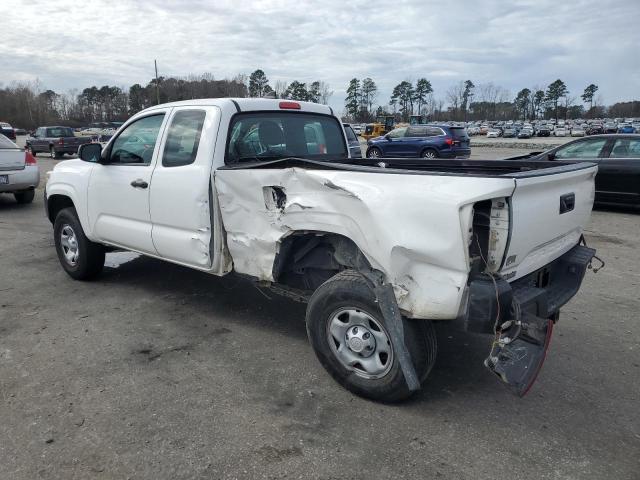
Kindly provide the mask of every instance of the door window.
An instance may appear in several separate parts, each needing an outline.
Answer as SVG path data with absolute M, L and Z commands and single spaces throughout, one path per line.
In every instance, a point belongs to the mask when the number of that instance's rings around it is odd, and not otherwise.
M 148 165 L 151 161 L 155 146 L 164 117 L 164 113 L 162 114 L 148 116 L 135 121 L 126 127 L 115 140 L 111 148 L 109 155 L 109 164 L 134 165 Z
M 162 165 L 166 167 L 172 167 L 188 165 L 194 162 L 197 154 L 198 149 L 206 112 L 202 110 L 183 110 L 176 113 L 173 118 L 169 128 L 163 154 Z
M 620 138 L 615 140 L 613 148 L 609 156 L 611 158 L 640 158 L 640 139 L 630 138 Z
M 594 140 L 579 141 L 560 148 L 555 153 L 555 159 L 595 159 L 599 157 L 601 151 L 607 140 L 605 139 L 592 139 Z
M 388 133 L 388 137 L 391 138 L 399 138 L 404 137 L 407 131 L 407 130 L 406 126 L 402 128 L 397 128 Z

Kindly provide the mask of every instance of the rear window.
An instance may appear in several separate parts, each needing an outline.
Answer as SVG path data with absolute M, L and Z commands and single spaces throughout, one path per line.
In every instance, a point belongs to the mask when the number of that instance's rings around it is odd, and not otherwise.
M 233 163 L 241 161 L 264 160 L 271 160 L 289 157 L 298 157 L 322 160 L 327 160 L 347 157 L 346 147 L 340 123 L 333 117 L 315 114 L 287 112 L 261 112 L 259 113 L 242 113 L 234 116 L 230 129 L 230 136 L 227 149 L 226 162 Z
M 11 141 L 5 136 L 1 134 L 0 135 L 0 149 L 18 149 L 19 147 Z
M 47 137 L 73 137 L 74 133 L 72 129 L 71 128 L 61 127 L 55 127 L 51 128 L 47 128 Z
M 451 136 L 454 138 L 467 138 L 467 133 L 465 128 L 459 127 L 461 128 L 450 128 Z

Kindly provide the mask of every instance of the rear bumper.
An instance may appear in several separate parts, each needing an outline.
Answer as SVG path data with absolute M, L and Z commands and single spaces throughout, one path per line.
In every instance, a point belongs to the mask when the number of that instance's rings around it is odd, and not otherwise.
M 465 330 L 481 333 L 495 333 L 495 327 L 513 318 L 514 307 L 523 314 L 528 314 L 545 319 L 557 319 L 559 309 L 564 305 L 576 294 L 580 287 L 589 263 L 595 254 L 595 249 L 580 245 L 577 245 L 566 253 L 544 267 L 510 283 L 496 277 L 495 282 L 485 276 L 472 280 L 469 285 L 467 309 L 463 318 Z
M 65 146 L 54 145 L 53 148 L 56 153 L 58 153 L 77 154 L 80 145 L 69 145 L 71 146 L 63 145 Z
M 595 256 L 595 250 L 584 246 L 576 245 L 573 249 L 539 270 L 510 283 L 500 279 L 479 279 L 471 282 L 467 326 L 469 330 L 494 334 L 489 353 L 484 365 L 512 390 L 518 396 L 524 396 L 534 383 L 544 362 L 551 339 L 554 323 L 558 320 L 560 308 L 570 300 L 579 289 L 590 261 Z
M 37 188 L 39 184 L 40 178 L 39 170 L 37 166 L 25 166 L 24 170 L 6 171 L 0 171 L 0 175 L 8 175 L 9 184 L 0 184 L 0 193 L 10 193 Z

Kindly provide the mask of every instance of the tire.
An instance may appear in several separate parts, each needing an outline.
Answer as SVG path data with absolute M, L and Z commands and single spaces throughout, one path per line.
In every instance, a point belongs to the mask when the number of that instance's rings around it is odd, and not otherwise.
M 29 149 L 32 156 L 35 157 L 37 156 L 37 152 L 35 151 L 33 146 L 31 145 L 29 145 Z
M 102 245 L 92 242 L 87 238 L 78 219 L 75 208 L 71 207 L 61 210 L 57 215 L 54 224 L 54 239 L 57 255 L 64 270 L 73 278 L 77 280 L 87 280 L 95 277 L 103 270 L 105 259 L 105 251 Z
M 430 159 L 437 158 L 440 156 L 436 150 L 428 148 L 423 151 L 421 155 L 423 159 L 424 158 Z
M 50 147 L 50 157 L 53 159 L 59 159 L 63 157 L 64 153 L 62 152 L 56 152 L 54 148 L 52 147 Z
M 352 270 L 346 270 L 329 279 L 314 292 L 307 307 L 306 322 L 308 337 L 318 359 L 331 376 L 340 384 L 357 395 L 377 401 L 394 402 L 404 400 L 412 394 L 407 385 L 398 360 L 389 342 L 384 319 L 379 309 L 375 294 L 363 276 Z M 404 342 L 408 350 L 419 379 L 423 381 L 432 369 L 436 356 L 436 338 L 432 323 L 425 320 L 403 319 Z M 359 335 L 360 342 L 353 344 L 353 337 Z M 345 357 L 354 363 L 349 365 Z M 359 332 L 353 331 L 356 326 Z
M 383 153 L 380 149 L 376 147 L 373 147 L 368 150 L 367 149 L 366 156 L 368 158 L 381 158 L 383 157 Z
M 32 202 L 34 198 L 35 194 L 35 190 L 28 190 L 26 191 L 14 193 L 14 196 L 18 204 L 27 204 Z

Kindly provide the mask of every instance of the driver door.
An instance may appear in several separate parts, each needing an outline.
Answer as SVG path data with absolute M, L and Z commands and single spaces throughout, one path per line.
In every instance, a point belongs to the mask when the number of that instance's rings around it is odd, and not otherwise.
M 124 128 L 102 153 L 101 163 L 95 165 L 90 178 L 88 188 L 88 214 L 92 232 L 98 240 L 114 245 L 141 252 L 158 255 L 152 243 L 149 192 L 149 186 L 158 154 L 160 139 L 169 113 L 169 109 L 154 112 L 144 117 L 136 119 Z

